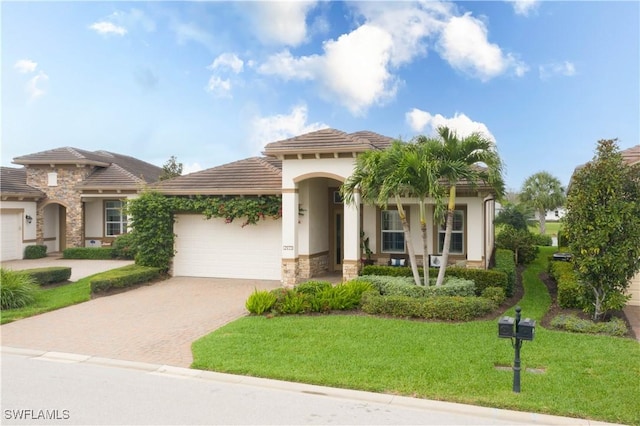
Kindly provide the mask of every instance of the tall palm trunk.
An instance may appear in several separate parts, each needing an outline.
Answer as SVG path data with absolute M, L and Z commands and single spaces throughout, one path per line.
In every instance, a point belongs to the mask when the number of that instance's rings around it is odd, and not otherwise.
M 421 230 L 423 246 L 423 264 L 424 286 L 427 287 L 430 285 L 429 278 L 429 266 L 427 263 L 427 257 L 426 253 L 428 252 L 427 230 L 426 215 L 426 208 L 424 200 L 420 200 L 420 218 Z
M 540 234 L 545 234 L 546 232 L 546 209 L 542 208 L 538 210 L 539 218 L 540 230 Z
M 442 253 L 442 260 L 436 283 L 436 286 L 440 286 L 444 283 L 445 272 L 448 262 L 451 239 L 453 224 L 455 206 L 456 190 L 456 185 L 451 185 L 449 192 L 449 199 L 446 219 L 445 236 Z
M 411 267 L 414 280 L 416 285 L 420 285 L 420 279 L 416 261 L 415 253 L 411 238 L 411 234 L 409 225 L 406 218 L 406 214 L 403 207 L 402 203 L 400 201 L 400 195 L 395 195 L 396 203 L 398 210 L 399 216 L 401 220 L 405 238 L 405 242 L 409 254 L 410 262 Z

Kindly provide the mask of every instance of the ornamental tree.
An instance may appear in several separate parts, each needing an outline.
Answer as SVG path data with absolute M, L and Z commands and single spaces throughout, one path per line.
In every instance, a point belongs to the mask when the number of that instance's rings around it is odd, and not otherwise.
M 591 312 L 594 320 L 602 319 L 608 311 L 621 309 L 629 298 L 625 294 L 631 279 L 640 269 L 640 165 L 631 166 L 625 163 L 615 140 L 600 140 L 593 160 L 576 171 L 572 178 L 567 201 L 567 214 L 563 219 L 563 227 L 570 249 L 573 253 L 575 270 L 580 283 L 584 286 L 586 303 L 585 309 Z
M 520 195 L 520 200 L 534 209 L 538 213 L 540 234 L 545 234 L 546 230 L 546 212 L 557 208 L 563 205 L 565 201 L 565 190 L 559 180 L 548 172 L 543 171 L 536 173 L 525 180 Z

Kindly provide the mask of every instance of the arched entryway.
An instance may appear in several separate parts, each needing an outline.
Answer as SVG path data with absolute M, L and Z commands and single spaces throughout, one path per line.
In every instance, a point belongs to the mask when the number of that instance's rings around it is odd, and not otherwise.
M 47 245 L 47 252 L 57 252 L 62 251 L 67 248 L 67 239 L 66 237 L 67 227 L 66 223 L 67 219 L 67 210 L 66 205 L 53 201 L 44 205 L 42 209 L 42 220 L 39 224 L 38 239 L 42 241 L 42 244 Z

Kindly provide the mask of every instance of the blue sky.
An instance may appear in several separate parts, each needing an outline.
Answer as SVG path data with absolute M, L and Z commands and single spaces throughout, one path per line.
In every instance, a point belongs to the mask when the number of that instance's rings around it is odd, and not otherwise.
M 174 154 L 188 172 L 204 169 L 259 154 L 266 143 L 325 127 L 351 132 L 365 129 L 408 140 L 419 134 L 431 135 L 437 125 L 448 125 L 464 135 L 477 129 L 495 140 L 506 167 L 507 186 L 517 190 L 528 176 L 545 169 L 566 185 L 575 166 L 591 160 L 598 139 L 618 138 L 622 150 L 640 143 L 640 2 L 523 1 L 423 2 L 54 2 L 1 2 L 2 165 L 10 166 L 13 157 L 65 146 L 130 155 L 161 166 Z

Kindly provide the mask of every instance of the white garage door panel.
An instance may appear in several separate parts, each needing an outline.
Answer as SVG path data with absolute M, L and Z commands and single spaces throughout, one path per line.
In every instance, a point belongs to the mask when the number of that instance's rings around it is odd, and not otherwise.
M 1 261 L 9 260 L 20 259 L 22 258 L 20 247 L 21 243 L 20 222 L 21 216 L 17 213 L 2 213 L 0 216 L 0 229 L 1 239 L 0 243 L 1 247 Z
M 198 215 L 177 215 L 174 230 L 176 237 L 173 273 L 177 276 L 218 277 L 227 278 L 272 279 L 279 280 L 281 276 L 281 220 L 264 220 L 255 225 L 241 227 L 242 221 L 238 220 L 226 225 L 223 219 L 206 219 Z

